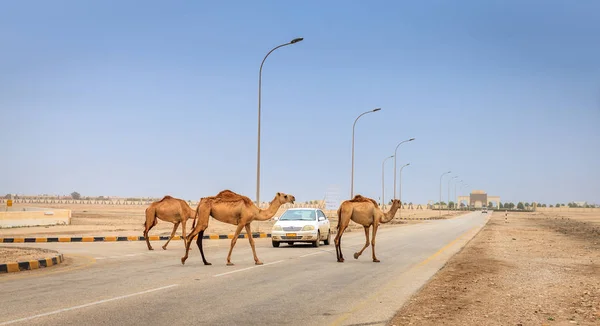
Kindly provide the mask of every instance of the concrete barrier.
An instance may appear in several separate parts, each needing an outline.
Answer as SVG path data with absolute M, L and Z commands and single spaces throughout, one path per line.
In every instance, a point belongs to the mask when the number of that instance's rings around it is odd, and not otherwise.
M 0 227 L 4 228 L 15 227 L 49 225 L 66 225 L 70 224 L 71 216 L 71 210 L 63 209 L 28 207 L 27 207 L 25 208 L 12 208 L 6 211 L 0 211 Z

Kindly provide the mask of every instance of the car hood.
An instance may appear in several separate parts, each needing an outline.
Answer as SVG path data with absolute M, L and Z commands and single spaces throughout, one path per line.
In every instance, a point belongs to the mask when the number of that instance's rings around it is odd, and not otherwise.
M 317 221 L 278 221 L 274 224 L 277 225 L 279 225 L 283 227 L 300 226 L 311 225 L 317 225 Z

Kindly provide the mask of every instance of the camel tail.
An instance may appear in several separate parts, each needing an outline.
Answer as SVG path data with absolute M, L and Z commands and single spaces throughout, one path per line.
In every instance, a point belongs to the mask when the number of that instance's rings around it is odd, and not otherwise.
M 341 225 L 341 206 L 340 206 L 337 211 L 338 222 L 337 225 L 336 229 L 339 230 Z
M 149 213 L 151 213 L 153 216 L 155 222 L 157 218 L 156 210 L 155 209 L 151 209 L 151 207 L 148 207 L 145 212 L 146 220 L 143 224 L 143 225 L 145 228 L 148 220 Z
M 195 213 L 192 226 L 192 230 L 194 230 L 198 216 L 199 216 L 199 212 L 200 202 L 199 202 L 197 207 Z

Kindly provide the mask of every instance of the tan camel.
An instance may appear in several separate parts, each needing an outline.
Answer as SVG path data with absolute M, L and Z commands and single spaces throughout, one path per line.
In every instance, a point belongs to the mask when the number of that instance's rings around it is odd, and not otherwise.
M 174 224 L 171 236 L 162 247 L 164 251 L 169 243 L 175 235 L 177 227 L 182 223 L 182 239 L 185 240 L 186 232 L 186 221 L 190 218 L 195 220 L 195 211 L 190 207 L 186 201 L 169 196 L 166 196 L 159 201 L 154 202 L 145 210 L 146 220 L 144 224 L 145 228 L 143 234 L 149 250 L 153 250 L 148 237 L 148 233 L 157 223 L 157 218 Z
M 337 259 L 338 262 L 344 262 L 343 255 L 341 249 L 341 238 L 350 221 L 351 220 L 363 226 L 365 232 L 366 242 L 363 248 L 359 252 L 353 253 L 356 260 L 369 245 L 369 228 L 373 226 L 371 243 L 372 247 L 372 254 L 373 262 L 381 262 L 376 258 L 375 249 L 375 241 L 377 230 L 380 223 L 387 223 L 391 221 L 395 215 L 400 205 L 400 200 L 396 199 L 392 200 L 392 205 L 389 211 L 384 213 L 374 200 L 357 194 L 353 199 L 342 202 L 337 212 L 338 219 L 337 232 L 335 239 L 335 244 Z
M 235 245 L 239 235 L 243 228 L 245 228 L 253 253 L 256 265 L 262 265 L 256 254 L 254 241 L 252 235 L 250 225 L 252 221 L 265 221 L 271 219 L 276 213 L 281 205 L 288 203 L 294 203 L 295 199 L 294 196 L 278 192 L 266 210 L 260 209 L 247 197 L 240 195 L 229 190 L 223 190 L 215 196 L 202 198 L 201 199 L 196 210 L 196 215 L 198 219 L 198 223 L 193 229 L 186 239 L 186 251 L 185 256 L 180 259 L 183 265 L 188 257 L 189 248 L 192 240 L 198 233 L 197 244 L 202 256 L 203 263 L 206 265 L 212 265 L 205 260 L 202 245 L 202 239 L 204 231 L 208 226 L 210 216 L 221 222 L 238 225 L 230 245 L 227 261 L 228 266 L 234 265 L 230 260 L 232 251 Z

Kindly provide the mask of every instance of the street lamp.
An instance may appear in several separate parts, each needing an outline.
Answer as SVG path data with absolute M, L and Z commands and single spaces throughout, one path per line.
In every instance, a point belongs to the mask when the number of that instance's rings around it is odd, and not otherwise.
M 450 171 L 444 173 L 440 176 L 440 180 L 439 197 L 439 209 L 438 207 L 439 212 L 439 216 L 441 219 L 441 214 L 442 204 L 441 206 L 442 198 L 442 179 L 445 174 L 448 174 L 452 172 Z
M 464 184 L 460 186 L 461 190 L 461 192 L 463 187 L 466 188 L 470 185 L 467 184 Z M 467 201 L 467 204 L 465 208 L 467 208 L 469 204 L 469 201 Z
M 383 209 L 385 204 L 384 191 L 384 165 L 387 160 L 394 157 L 394 155 L 393 155 L 384 159 L 382 163 L 382 197 L 381 203 L 382 201 L 382 207 Z
M 405 140 L 399 143 L 396 147 L 394 153 L 395 158 L 394 159 L 394 200 L 396 197 L 396 169 L 397 153 L 398 147 L 403 143 L 415 140 L 415 138 L 410 138 L 412 139 Z
M 454 196 L 452 196 L 456 199 L 455 204 L 453 208 L 455 209 L 453 210 L 457 210 L 457 209 L 456 205 L 457 207 L 458 199 L 456 193 L 456 187 L 458 183 L 463 183 L 463 180 L 461 180 L 455 183 Z
M 381 108 L 375 108 L 375 109 L 368 111 L 365 112 L 359 115 L 355 120 L 353 125 L 352 138 L 352 163 L 351 182 L 351 198 L 354 198 L 353 191 L 354 169 L 354 143 L 355 125 L 359 118 L 366 114 L 376 112 L 381 110 Z
M 258 134 L 257 157 L 257 174 L 256 197 L 256 202 L 257 206 L 260 206 L 260 153 L 261 137 L 260 139 L 261 131 L 261 95 L 262 73 L 262 69 L 265 61 L 270 54 L 277 49 L 285 46 L 297 43 L 303 40 L 303 38 L 295 38 L 289 42 L 275 47 L 268 52 L 262 61 L 260 67 L 259 71 L 258 104 Z
M 401 217 L 402 201 L 401 197 L 402 185 L 401 181 L 402 177 L 402 172 L 403 168 L 410 165 L 410 163 L 408 163 L 404 165 L 400 168 L 399 177 L 399 193 L 400 207 L 399 211 L 400 213 L 399 218 L 401 218 Z
M 448 201 L 447 206 L 448 216 L 450 213 L 450 207 L 449 203 L 450 199 L 450 184 L 453 179 L 458 178 L 458 176 L 453 176 L 455 177 L 450 178 L 448 182 Z

